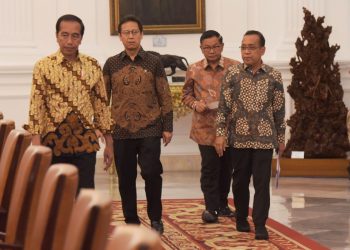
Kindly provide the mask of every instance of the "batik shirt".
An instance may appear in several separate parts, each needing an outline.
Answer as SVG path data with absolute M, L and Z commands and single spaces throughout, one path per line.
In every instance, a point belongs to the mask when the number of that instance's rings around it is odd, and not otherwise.
M 117 139 L 129 139 L 151 137 L 161 137 L 163 131 L 173 132 L 173 115 L 171 94 L 163 66 L 159 58 L 141 49 L 133 61 L 124 51 L 108 59 L 104 65 L 103 72 L 107 91 L 108 99 L 112 98 L 112 116 L 115 123 L 115 128 L 112 136 Z
M 263 64 L 257 72 L 253 74 L 250 68 L 243 64 L 239 64 L 229 68 L 224 78 L 221 90 L 221 95 L 217 117 L 217 136 L 225 136 L 227 117 L 230 117 L 228 128 L 228 145 L 238 148 L 268 149 L 277 148 L 279 143 L 284 143 L 285 139 L 285 123 L 284 119 L 285 113 L 285 103 L 282 79 L 280 72 L 269 66 Z
M 194 111 L 192 118 L 192 125 L 190 134 L 190 138 L 200 145 L 213 145 L 216 135 L 216 125 L 217 105 L 219 100 L 221 83 L 228 67 L 239 63 L 239 62 L 222 56 L 219 63 L 215 69 L 211 68 L 205 58 L 191 65 L 186 73 L 186 78 L 183 90 L 183 103 L 189 107 L 193 107 L 195 101 L 202 100 L 211 108 L 201 113 Z
M 57 53 L 44 58 L 36 63 L 34 68 L 29 115 L 29 123 L 27 127 L 30 132 L 35 135 L 40 134 L 44 144 L 53 147 L 55 156 L 56 155 L 86 152 L 92 152 L 98 150 L 97 138 L 93 130 L 98 129 L 103 133 L 109 133 L 111 128 L 111 116 L 107 101 L 107 97 L 103 79 L 102 71 L 97 61 L 93 58 L 79 53 L 76 61 L 67 61 L 59 50 Z

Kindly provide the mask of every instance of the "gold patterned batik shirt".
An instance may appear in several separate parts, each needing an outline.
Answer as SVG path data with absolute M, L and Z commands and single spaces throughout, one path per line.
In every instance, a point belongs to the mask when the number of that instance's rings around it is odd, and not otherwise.
M 279 143 L 284 143 L 285 139 L 285 123 L 284 119 L 285 113 L 285 103 L 284 92 L 281 74 L 273 68 L 264 64 L 254 75 L 248 66 L 242 64 L 229 67 L 222 84 L 221 93 L 217 118 L 217 136 L 225 136 L 227 117 L 230 117 L 228 128 L 228 145 L 238 148 L 268 149 L 277 148 Z
M 56 53 L 44 58 L 37 62 L 34 68 L 29 115 L 28 131 L 35 135 L 39 134 L 42 138 L 46 137 L 49 133 L 55 133 L 61 135 L 68 133 L 66 127 L 61 125 L 67 123 L 74 133 L 71 134 L 77 138 L 88 130 L 100 129 L 102 133 L 109 133 L 111 128 L 111 116 L 107 101 L 107 96 L 103 80 L 102 70 L 97 61 L 93 58 L 79 53 L 76 61 L 71 62 L 65 59 L 60 51 Z M 76 129 L 78 123 L 81 128 Z M 74 149 L 72 152 L 76 153 Z
M 216 135 L 216 123 L 215 121 L 217 113 L 217 106 L 220 95 L 221 83 L 228 67 L 239 63 L 239 62 L 222 56 L 219 63 L 215 69 L 210 67 L 206 59 L 203 59 L 191 65 L 186 73 L 186 79 L 183 88 L 183 96 L 182 100 L 185 105 L 191 108 L 195 101 L 203 100 L 208 105 L 209 109 L 201 113 L 193 111 L 191 132 L 190 133 L 190 138 L 200 145 L 213 145 Z

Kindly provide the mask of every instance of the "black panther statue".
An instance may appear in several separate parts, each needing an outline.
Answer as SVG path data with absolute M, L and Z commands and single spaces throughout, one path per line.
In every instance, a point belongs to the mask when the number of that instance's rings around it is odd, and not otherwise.
M 153 51 L 147 51 L 150 53 L 157 56 L 161 59 L 162 65 L 163 63 L 164 68 L 168 68 L 169 66 L 171 69 L 171 73 L 167 76 L 170 76 L 176 73 L 176 67 L 180 68 L 181 70 L 186 71 L 189 64 L 185 58 L 181 56 L 173 55 L 166 54 L 162 55 L 157 52 Z

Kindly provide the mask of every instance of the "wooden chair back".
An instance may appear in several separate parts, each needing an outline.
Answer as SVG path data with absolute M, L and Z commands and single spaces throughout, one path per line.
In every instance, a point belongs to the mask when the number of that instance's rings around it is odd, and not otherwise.
M 6 140 L 5 146 L 0 161 L 0 231 L 3 232 L 6 230 L 7 214 L 9 210 L 10 202 L 14 185 L 15 177 L 19 164 L 24 152 L 30 144 L 31 140 L 31 135 L 29 132 L 20 130 L 12 130 L 9 134 Z
M 142 226 L 130 225 L 122 225 L 116 227 L 113 232 L 111 239 L 108 241 L 106 250 L 162 250 L 163 248 L 161 244 L 161 240 L 159 234 L 152 230 Z
M 111 199 L 102 195 L 96 191 L 91 189 L 82 189 L 73 208 L 67 232 L 67 236 L 65 241 L 64 250 L 98 250 L 105 249 L 110 225 L 110 220 L 112 212 L 111 205 Z
M 7 137 L 11 130 L 15 129 L 15 122 L 11 120 L 1 120 L 0 118 L 0 158 L 1 160 L 1 155 L 6 141 Z
M 44 177 L 51 163 L 52 157 L 52 152 L 50 148 L 43 146 L 29 146 L 23 156 L 17 171 L 12 195 L 8 215 L 6 230 L 5 243 L 10 244 L 19 244 L 24 245 L 27 233 L 32 233 L 33 231 L 34 216 L 37 210 L 39 197 L 42 188 Z
M 25 244 L 26 248 L 24 249 L 49 250 L 59 250 L 63 249 L 64 242 L 66 235 L 68 224 L 74 203 L 78 184 L 78 171 L 75 166 L 68 164 L 54 164 L 49 169 L 46 174 L 43 184 L 38 207 L 33 228 L 35 234 L 31 234 L 27 239 Z

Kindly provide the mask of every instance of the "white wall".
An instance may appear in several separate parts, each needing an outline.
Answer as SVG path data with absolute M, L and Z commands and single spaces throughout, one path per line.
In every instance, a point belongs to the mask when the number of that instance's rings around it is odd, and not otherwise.
M 0 0 L 0 109 L 7 117 L 15 120 L 17 126 L 21 126 L 27 119 L 32 66 L 38 59 L 57 50 L 57 45 L 55 39 L 55 22 L 59 16 L 69 13 L 79 15 L 85 23 L 86 30 L 80 51 L 95 57 L 103 64 L 108 57 L 122 51 L 122 46 L 117 36 L 110 36 L 109 17 L 109 0 Z M 330 44 L 340 44 L 341 48 L 337 53 L 336 59 L 340 63 L 342 84 L 345 92 L 344 99 L 346 105 L 350 108 L 350 30 L 347 24 L 350 23 L 350 1 L 346 0 L 282 0 L 206 0 L 206 28 L 218 30 L 223 36 L 225 45 L 224 56 L 240 59 L 239 47 L 243 33 L 249 29 L 258 29 L 265 35 L 267 51 L 264 58 L 265 62 L 281 70 L 286 88 L 290 82 L 289 62 L 291 57 L 295 54 L 294 42 L 299 35 L 303 24 L 303 16 L 302 7 L 306 6 L 315 16 L 325 15 L 325 25 L 333 26 L 333 30 L 330 40 Z M 175 35 L 163 35 L 167 40 L 167 47 L 156 48 L 152 46 L 153 35 L 145 35 L 142 43 L 145 50 L 154 50 L 162 53 L 182 55 L 186 57 L 190 63 L 199 60 L 202 56 L 199 47 L 199 40 L 200 34 L 179 34 Z M 197 147 L 187 140 L 190 118 L 184 118 L 176 122 L 174 144 L 166 148 L 164 152 L 170 154 L 197 153 Z M 287 94 L 287 117 L 293 112 L 293 102 Z

